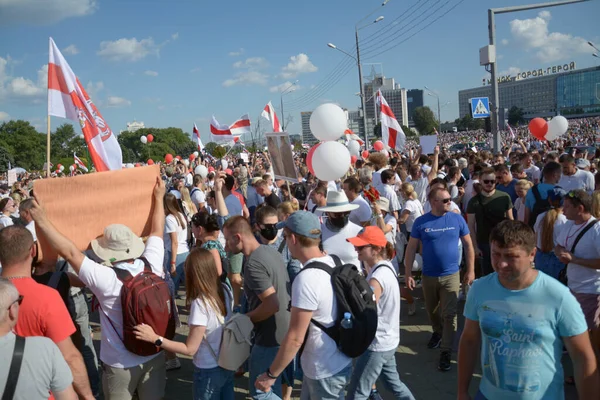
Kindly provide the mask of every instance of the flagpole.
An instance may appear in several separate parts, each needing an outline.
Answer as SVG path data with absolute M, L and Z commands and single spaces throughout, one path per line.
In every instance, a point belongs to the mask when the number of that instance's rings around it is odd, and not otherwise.
M 50 169 L 51 171 L 50 164 L 51 144 L 51 135 L 50 137 L 51 131 L 51 118 L 49 114 L 47 116 L 47 157 L 46 168 L 47 178 L 50 178 Z

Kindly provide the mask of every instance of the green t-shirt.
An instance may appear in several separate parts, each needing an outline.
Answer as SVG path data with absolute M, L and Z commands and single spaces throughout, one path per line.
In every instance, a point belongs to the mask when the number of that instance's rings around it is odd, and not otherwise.
M 488 197 L 481 194 L 474 196 L 469 202 L 467 208 L 467 214 L 475 214 L 477 235 L 476 233 L 477 242 L 487 244 L 489 240 L 490 233 L 494 226 L 506 219 L 506 212 L 514 207 L 512 201 L 508 194 L 499 190 L 495 190 L 494 194 Z

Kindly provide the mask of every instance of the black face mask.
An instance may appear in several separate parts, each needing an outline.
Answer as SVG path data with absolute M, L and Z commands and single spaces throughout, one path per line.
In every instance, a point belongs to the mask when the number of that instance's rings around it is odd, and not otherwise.
M 261 236 L 267 240 L 270 241 L 276 238 L 277 237 L 278 229 L 277 229 L 275 224 L 264 224 L 264 228 L 261 228 L 260 231 Z
M 349 214 L 344 214 L 346 215 L 336 216 L 337 217 L 330 216 L 328 217 L 328 221 L 330 222 L 332 226 L 339 229 L 343 228 L 348 224 L 349 220 Z

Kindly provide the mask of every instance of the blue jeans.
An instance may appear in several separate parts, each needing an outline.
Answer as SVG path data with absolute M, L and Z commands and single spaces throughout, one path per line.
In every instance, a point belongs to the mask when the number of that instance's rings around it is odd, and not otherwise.
M 258 391 L 255 387 L 255 380 L 268 369 L 272 363 L 279 349 L 279 346 L 267 347 L 253 345 L 249 359 L 249 388 L 250 396 L 254 399 L 259 399 L 263 400 L 267 399 L 280 398 L 282 397 L 282 392 L 281 383 L 282 379 L 280 375 L 269 392 L 265 393 Z M 274 395 L 278 397 L 273 397 Z
M 481 275 L 482 277 L 490 274 L 494 272 L 491 262 L 491 252 L 489 243 L 478 243 L 478 246 L 482 253 L 482 257 L 480 260 Z
M 234 371 L 229 371 L 217 366 L 216 368 L 206 369 L 195 368 L 193 376 L 193 400 L 234 400 Z
M 175 269 L 176 267 L 176 272 L 175 276 L 172 276 L 173 284 L 174 297 L 178 297 L 177 296 L 181 282 L 185 282 L 185 276 L 184 269 L 185 261 L 189 253 L 190 252 L 179 254 L 176 257 L 176 262 Z M 171 251 L 166 251 L 166 263 L 165 267 L 166 271 L 170 276 L 170 266 L 172 254 Z
M 489 400 L 480 392 L 482 391 L 478 391 L 474 399 L 475 400 Z
M 373 386 L 379 377 L 387 390 L 393 393 L 395 399 L 408 400 L 416 400 L 408 388 L 400 379 L 397 369 L 395 357 L 396 348 L 385 352 L 375 352 L 368 350 L 359 357 L 356 361 L 348 390 L 347 400 L 359 400 L 368 399 Z
M 305 376 L 302 384 L 301 395 L 301 400 L 344 400 L 344 390 L 350 378 L 352 370 L 352 364 L 350 363 L 346 368 L 331 377 L 315 380 L 309 378 Z

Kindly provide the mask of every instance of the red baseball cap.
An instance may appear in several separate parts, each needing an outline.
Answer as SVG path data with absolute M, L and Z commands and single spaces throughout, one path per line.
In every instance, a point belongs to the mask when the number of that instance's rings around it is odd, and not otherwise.
M 359 247 L 371 245 L 379 247 L 385 247 L 388 242 L 383 231 L 379 227 L 375 226 L 367 226 L 359 232 L 359 234 L 355 237 L 347 239 L 347 241 L 356 247 Z

